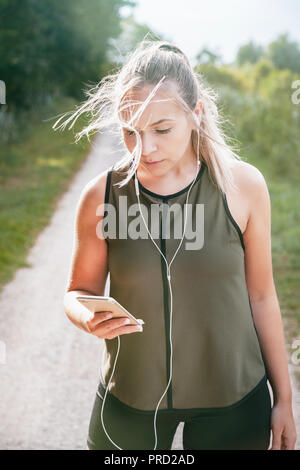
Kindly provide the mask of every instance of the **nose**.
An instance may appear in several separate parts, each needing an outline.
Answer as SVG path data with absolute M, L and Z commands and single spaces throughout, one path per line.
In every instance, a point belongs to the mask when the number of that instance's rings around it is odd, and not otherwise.
M 142 144 L 142 154 L 145 155 L 145 156 L 150 154 L 157 150 L 157 146 L 154 138 L 152 137 L 154 136 L 144 134 L 144 135 L 141 136 Z

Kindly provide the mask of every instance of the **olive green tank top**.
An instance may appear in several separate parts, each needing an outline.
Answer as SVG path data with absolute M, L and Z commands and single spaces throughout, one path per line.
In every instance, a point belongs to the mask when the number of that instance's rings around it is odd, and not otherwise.
M 172 379 L 167 392 L 160 403 L 159 410 L 182 409 L 225 408 L 243 399 L 266 378 L 266 369 L 253 319 L 253 313 L 245 279 L 244 252 L 245 248 L 241 231 L 230 212 L 226 198 L 213 183 L 209 175 L 207 166 L 203 160 L 188 199 L 191 210 L 186 212 L 192 221 L 189 231 L 189 240 L 184 239 L 170 268 L 173 299 L 172 331 Z M 155 410 L 170 378 L 170 295 L 165 261 L 147 233 L 144 222 L 140 216 L 133 178 L 124 186 L 119 188 L 114 184 L 124 178 L 124 171 L 116 170 L 111 166 L 108 173 L 105 197 L 106 211 L 103 221 L 103 229 L 108 249 L 108 265 L 110 276 L 110 295 L 136 317 L 144 320 L 143 332 L 120 335 L 120 350 L 116 366 L 108 391 L 125 404 L 140 410 Z M 147 189 L 139 182 L 140 202 L 150 233 L 169 263 L 178 247 L 183 233 L 183 222 L 180 236 L 175 231 L 181 224 L 178 217 L 182 218 L 188 191 L 192 183 L 182 190 L 170 195 L 159 195 Z M 111 376 L 118 346 L 118 338 L 105 340 L 101 364 L 101 381 L 106 389 Z M 192 227 L 199 236 L 198 243 L 191 244 Z M 151 207 L 157 208 L 156 217 L 151 218 Z M 108 228 L 113 218 L 115 222 L 115 231 Z

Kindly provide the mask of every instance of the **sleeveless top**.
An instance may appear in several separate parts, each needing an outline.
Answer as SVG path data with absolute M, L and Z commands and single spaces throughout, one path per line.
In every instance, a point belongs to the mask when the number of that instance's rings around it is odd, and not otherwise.
M 189 230 L 189 239 L 184 238 L 170 269 L 173 300 L 172 332 L 172 380 L 159 406 L 159 410 L 183 409 L 190 410 L 213 408 L 222 409 L 235 404 L 246 397 L 266 379 L 266 368 L 253 319 L 253 314 L 245 277 L 244 254 L 245 247 L 241 230 L 231 214 L 225 197 L 213 183 L 209 175 L 207 164 L 203 160 L 190 193 L 188 203 L 192 210 L 187 211 L 188 217 L 192 213 L 192 226 Z M 124 178 L 125 173 L 112 167 L 108 171 L 105 199 L 105 210 L 102 227 L 108 250 L 108 265 L 110 276 L 110 295 L 136 317 L 144 320 L 143 331 L 120 335 L 120 351 L 108 392 L 128 406 L 141 410 L 154 411 L 168 383 L 170 376 L 170 295 L 165 261 L 147 233 L 144 222 L 140 216 L 133 176 L 125 186 L 119 188 L 114 184 Z M 154 240 L 166 258 L 169 264 L 181 240 L 183 231 L 184 209 L 188 191 L 192 183 L 180 191 L 166 196 L 154 193 L 138 182 L 140 191 L 140 202 L 148 228 Z M 101 383 L 105 390 L 111 376 L 118 346 L 117 338 L 105 340 L 101 363 Z M 158 217 L 151 218 L 151 207 L 160 208 Z M 200 234 L 198 244 L 192 244 L 192 228 L 194 233 Z M 175 233 L 175 224 L 183 229 L 179 235 Z M 115 231 L 110 228 L 110 222 L 115 222 Z

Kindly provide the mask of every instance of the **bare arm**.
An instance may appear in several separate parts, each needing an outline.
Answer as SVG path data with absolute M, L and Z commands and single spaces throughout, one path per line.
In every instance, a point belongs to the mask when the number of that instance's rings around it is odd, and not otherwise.
M 279 304 L 274 282 L 272 268 L 271 239 L 271 208 L 270 199 L 266 183 L 262 174 L 255 168 L 255 180 L 248 186 L 250 206 L 250 213 L 246 230 L 244 234 L 245 252 L 245 275 L 253 312 L 253 317 L 259 340 L 266 364 L 268 379 L 272 387 L 274 398 L 274 405 L 283 405 L 286 409 L 285 418 L 289 424 L 287 425 L 286 438 L 291 446 L 295 445 L 292 441 L 296 440 L 292 414 L 292 393 L 289 376 L 283 326 Z M 280 434 L 276 426 L 275 431 L 276 446 L 279 445 Z M 278 425 L 278 419 L 274 424 Z
M 88 311 L 76 298 L 78 294 L 93 295 L 104 295 L 108 271 L 108 254 L 107 243 L 103 236 L 102 227 L 102 221 L 104 214 L 104 204 L 107 175 L 107 171 L 90 181 L 84 188 L 80 196 L 76 212 L 72 258 L 69 277 L 64 298 L 64 310 L 70 321 L 79 328 L 101 338 L 111 339 L 121 334 L 126 334 L 142 330 L 141 326 L 126 325 L 124 318 L 114 319 L 106 312 L 98 312 L 94 314 Z
M 247 228 L 244 235 L 245 249 L 245 269 L 247 285 L 252 306 L 254 319 L 268 369 L 268 378 L 272 386 L 275 400 L 291 401 L 291 389 L 288 371 L 284 334 L 280 309 L 274 282 L 272 270 L 271 240 L 270 201 L 268 190 L 264 178 L 258 178 L 255 191 L 252 189 L 252 203 Z
M 72 256 L 69 277 L 64 298 L 64 306 L 65 312 L 70 320 L 77 326 L 82 329 L 87 330 L 85 323 L 89 318 L 87 309 L 80 304 L 76 299 L 77 294 L 100 295 L 104 295 L 105 285 L 108 273 L 107 252 L 107 244 L 105 240 L 97 236 L 96 230 L 97 224 L 101 221 L 103 217 L 95 214 L 98 205 L 103 203 L 107 176 L 106 171 L 89 182 L 83 189 L 80 196 L 76 210 Z

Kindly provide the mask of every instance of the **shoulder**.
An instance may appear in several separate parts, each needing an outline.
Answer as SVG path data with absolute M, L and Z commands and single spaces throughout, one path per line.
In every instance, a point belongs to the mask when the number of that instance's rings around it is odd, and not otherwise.
M 104 202 L 105 194 L 109 177 L 109 175 L 111 168 L 108 168 L 102 172 L 97 175 L 86 184 L 82 189 L 81 194 L 81 198 L 91 203 L 94 201 L 97 202 Z
M 232 167 L 232 171 L 235 183 L 238 188 L 241 195 L 247 200 L 249 209 L 254 207 L 256 203 L 258 203 L 261 198 L 269 198 L 268 187 L 264 176 L 258 168 L 251 164 L 244 161 L 240 161 L 236 160 Z
M 260 170 L 253 165 L 247 162 L 243 161 L 236 160 L 232 167 L 232 171 L 237 184 L 242 185 L 246 184 L 248 186 L 260 184 L 265 180 L 263 175 Z
M 270 197 L 266 181 L 261 171 L 251 164 L 239 160 L 234 166 L 233 171 L 235 182 L 240 192 L 241 197 L 240 198 L 247 207 L 247 222 L 246 229 L 243 235 L 246 248 L 249 250 L 249 246 L 253 245 L 253 240 L 256 243 L 261 243 L 263 237 L 268 237 L 269 235 L 271 222 L 271 206 Z
M 85 185 L 82 189 L 80 195 L 77 206 L 77 215 L 81 218 L 82 222 L 86 222 L 91 221 L 94 223 L 96 217 L 103 216 L 104 212 L 103 206 L 105 201 L 105 196 L 109 172 L 110 168 L 97 175 L 87 183 Z

